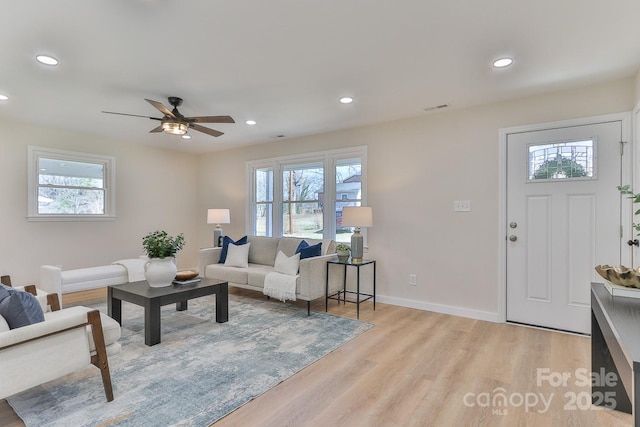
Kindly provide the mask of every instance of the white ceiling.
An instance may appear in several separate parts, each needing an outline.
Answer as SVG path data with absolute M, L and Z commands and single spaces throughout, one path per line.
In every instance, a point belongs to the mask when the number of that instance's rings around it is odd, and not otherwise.
M 1 117 L 198 153 L 270 141 L 277 135 L 293 137 L 438 112 L 427 112 L 423 109 L 446 103 L 454 109 L 635 75 L 640 69 L 640 0 L 305 0 L 30 0 L 26 1 L 0 0 L 3 19 L 0 23 L 0 93 L 11 98 L 0 102 Z M 186 116 L 231 115 L 237 124 L 206 125 L 226 133 L 217 139 L 191 130 L 192 139 L 187 142 L 170 135 L 147 132 L 159 122 L 140 118 L 102 114 L 102 110 L 161 117 L 144 97 L 167 104 L 168 95 L 185 99 L 180 111 Z M 54 68 L 35 63 L 34 57 L 41 52 L 58 57 L 60 65 Z M 507 55 L 516 61 L 507 69 L 491 69 L 492 60 Z M 352 95 L 356 101 L 348 105 L 339 104 L 338 97 Z M 248 118 L 259 122 L 253 128 L 244 123 Z

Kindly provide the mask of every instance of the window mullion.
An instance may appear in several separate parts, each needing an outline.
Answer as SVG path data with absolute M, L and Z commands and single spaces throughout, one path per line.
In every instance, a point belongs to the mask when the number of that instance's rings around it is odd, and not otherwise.
M 38 187 L 41 188 L 63 189 L 86 190 L 96 190 L 103 191 L 106 190 L 102 187 L 98 187 L 76 186 L 64 185 L 46 184 L 38 184 Z
M 336 231 L 336 180 L 336 161 L 334 156 L 327 155 L 324 162 L 325 174 L 325 199 L 323 208 L 324 222 L 323 239 L 335 239 Z
M 273 196 L 273 217 L 272 224 L 274 233 L 279 237 L 283 235 L 283 179 L 282 181 L 283 165 L 279 162 L 275 162 L 273 168 L 274 171 L 273 176 L 273 189 L 274 187 Z

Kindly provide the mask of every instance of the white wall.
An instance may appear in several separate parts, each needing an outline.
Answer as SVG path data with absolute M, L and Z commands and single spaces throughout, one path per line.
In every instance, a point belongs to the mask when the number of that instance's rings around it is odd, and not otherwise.
M 204 218 L 199 223 L 201 246 L 210 246 L 214 227 L 205 225 L 204 216 L 207 208 L 226 207 L 231 209 L 231 224 L 224 226 L 226 234 L 236 238 L 245 234 L 246 161 L 283 155 L 368 144 L 369 183 L 368 201 L 374 212 L 374 227 L 369 230 L 369 253 L 366 257 L 378 260 L 378 293 L 380 301 L 492 320 L 498 319 L 498 247 L 499 243 L 498 132 L 500 128 L 627 111 L 634 107 L 636 79 L 631 77 L 607 83 L 467 109 L 428 113 L 416 118 L 301 138 L 295 138 L 202 156 L 198 159 L 200 188 L 198 216 Z M 471 200 L 473 210 L 468 213 L 453 213 L 453 200 Z M 417 274 L 417 287 L 408 286 L 409 273 Z
M 10 274 L 15 285 L 37 283 L 41 264 L 62 265 L 64 269 L 77 268 L 106 264 L 119 259 L 136 257 L 142 254 L 141 238 L 149 232 L 162 228 L 171 234 L 184 233 L 188 245 L 177 255 L 180 269 L 197 266 L 197 224 L 195 220 L 197 203 L 197 176 L 195 156 L 145 147 L 131 142 L 110 140 L 76 133 L 0 120 L 1 137 L 0 150 L 0 274 Z M 108 222 L 30 222 L 26 220 L 27 200 L 27 144 L 83 152 L 116 156 L 117 220 Z

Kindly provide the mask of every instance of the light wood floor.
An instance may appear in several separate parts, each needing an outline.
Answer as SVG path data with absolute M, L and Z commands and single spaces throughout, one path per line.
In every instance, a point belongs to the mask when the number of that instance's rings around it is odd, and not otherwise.
M 631 426 L 632 416 L 616 411 L 596 409 L 590 406 L 590 387 L 580 385 L 575 375 L 577 369 L 590 370 L 590 338 L 506 324 L 498 324 L 381 304 L 373 312 L 370 302 L 361 305 L 361 320 L 373 323 L 375 327 L 217 422 L 214 426 L 367 426 Z M 570 374 L 565 386 L 552 387 L 547 382 L 537 385 L 537 370 L 545 368 L 551 373 Z M 4 400 L 0 402 L 0 426 L 16 427 L 24 425 Z M 330 313 L 355 318 L 355 306 L 350 304 L 339 306 L 335 300 L 330 302 Z M 79 295 L 73 299 L 65 298 L 65 304 L 86 299 L 104 298 L 104 294 Z M 491 400 L 502 393 L 508 400 L 506 406 L 491 405 Z M 233 289 L 232 293 L 258 298 L 264 297 L 256 292 Z M 319 300 L 311 306 L 314 311 L 324 311 L 324 301 Z M 520 399 L 528 399 L 533 404 L 526 410 Z M 540 399 L 535 406 L 534 396 L 551 403 L 547 409 Z

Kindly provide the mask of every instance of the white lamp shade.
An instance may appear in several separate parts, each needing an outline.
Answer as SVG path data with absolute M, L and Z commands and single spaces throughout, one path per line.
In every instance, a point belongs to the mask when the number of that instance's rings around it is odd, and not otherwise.
M 342 211 L 342 226 L 357 227 L 372 227 L 373 220 L 372 213 L 372 207 L 367 207 L 360 206 L 356 207 L 344 207 Z
M 226 224 L 230 223 L 230 209 L 208 209 L 207 216 L 207 224 Z

